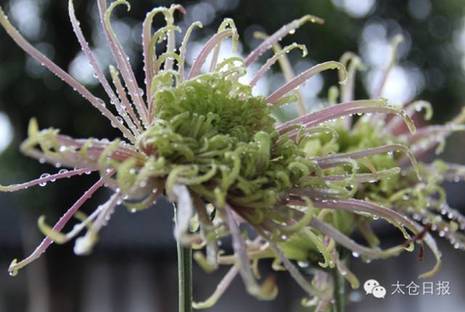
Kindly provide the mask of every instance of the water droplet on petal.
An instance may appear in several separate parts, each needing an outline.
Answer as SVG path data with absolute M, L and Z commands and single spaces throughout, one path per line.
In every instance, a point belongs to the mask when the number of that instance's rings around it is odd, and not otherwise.
M 40 177 L 40 179 L 45 179 L 49 177 L 51 175 L 48 173 L 43 173 Z M 43 187 L 47 185 L 47 182 L 43 182 L 39 184 L 39 186 Z
M 303 268 L 307 268 L 309 265 L 310 264 L 306 261 L 298 261 L 297 263 L 299 267 Z

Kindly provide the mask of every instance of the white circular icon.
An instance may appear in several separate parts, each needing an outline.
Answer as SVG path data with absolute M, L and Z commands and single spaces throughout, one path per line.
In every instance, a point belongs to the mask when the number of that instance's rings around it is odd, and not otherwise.
M 370 279 L 365 282 L 363 286 L 365 291 L 367 295 L 373 293 L 373 290 L 375 287 L 380 285 L 379 282 L 373 279 Z
M 382 286 L 377 286 L 372 289 L 372 293 L 375 298 L 384 298 L 386 294 L 386 289 Z

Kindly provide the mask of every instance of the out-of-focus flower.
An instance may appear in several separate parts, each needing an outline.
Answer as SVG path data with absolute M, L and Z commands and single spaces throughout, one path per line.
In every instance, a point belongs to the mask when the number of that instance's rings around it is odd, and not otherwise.
M 64 169 L 23 184 L 0 187 L 0 191 L 11 192 L 69 177 L 96 172 L 100 178 L 63 216 L 52 228 L 40 217 L 39 226 L 46 237 L 33 253 L 22 261 L 14 260 L 9 269 L 12 275 L 42 255 L 52 242 L 65 243 L 75 238 L 75 254 L 90 253 L 100 232 L 117 206 L 124 205 L 133 212 L 151 207 L 164 194 L 177 206 L 175 237 L 179 241 L 198 250 L 193 256 L 205 270 L 213 270 L 223 264 L 232 267 L 210 299 L 195 305 L 198 309 L 208 307 L 215 303 L 236 275 L 240 274 L 249 293 L 260 299 L 269 300 L 276 296 L 278 290 L 272 276 L 260 282 L 259 259 L 274 258 L 273 269 L 285 268 L 314 301 L 307 301 L 322 306 L 331 304 L 331 283 L 326 283 L 319 270 L 313 283 L 294 264 L 337 269 L 357 288 L 358 281 L 341 260 L 339 247 L 344 247 L 368 260 L 394 256 L 424 242 L 431 248 L 437 260 L 435 267 L 423 276 L 430 276 L 439 268 L 440 254 L 431 235 L 406 215 L 419 216 L 441 231 L 446 226 L 429 215 L 438 207 L 445 208 L 439 184 L 445 176 L 458 177 L 455 166 L 416 164 L 415 155 L 432 147 L 431 134 L 440 139 L 460 126 L 456 123 L 416 131 L 411 116 L 417 104 L 403 110 L 387 104 L 384 99 L 353 100 L 351 96 L 357 57 L 347 56 L 340 62 L 331 61 L 319 64 L 295 76 L 285 55 L 296 48 L 306 54 L 306 47 L 294 43 L 281 49 L 279 41 L 307 22 L 322 22 L 317 17 L 307 16 L 289 23 L 270 36 L 264 36 L 262 43 L 246 57 L 219 58 L 221 46 L 225 40 L 239 41 L 233 20 L 227 18 L 203 47 L 186 75 L 185 61 L 189 38 L 193 30 L 202 25 L 197 22 L 188 27 L 180 48 L 176 49 L 176 34 L 181 31 L 174 21 L 175 12 L 185 13 L 183 7 L 157 8 L 148 13 L 143 24 L 142 42 L 145 77 L 144 88 L 140 88 L 126 55 L 111 26 L 111 14 L 121 4 L 131 8 L 126 0 L 116 0 L 108 7 L 106 0 L 97 1 L 102 26 L 116 65 L 109 68 L 110 82 L 84 37 L 70 0 L 69 13 L 74 32 L 98 79 L 108 96 L 108 103 L 94 96 L 88 89 L 29 44 L 14 28 L 0 8 L 0 23 L 15 42 L 32 57 L 69 85 L 103 114 L 122 135 L 120 140 L 74 139 L 54 129 L 40 130 L 35 119 L 30 122 L 27 140 L 20 146 L 24 154 Z M 342 103 L 307 114 L 297 89 L 314 75 L 330 69 L 337 69 L 340 75 Z M 383 218 L 400 229 L 407 240 L 401 245 L 382 250 L 376 246 L 378 241 L 368 228 L 371 218 Z M 277 61 L 281 64 L 287 82 L 267 97 L 252 95 L 253 87 Z M 114 191 L 109 200 L 85 217 L 78 209 L 98 190 L 105 187 Z M 272 110 L 293 102 L 298 102 L 300 117 L 281 123 L 272 117 Z M 241 81 L 251 66 L 268 50 L 275 51 L 247 84 Z M 234 254 L 223 255 L 219 242 L 228 235 L 232 237 Z M 371 246 L 361 246 L 348 236 L 357 229 L 364 233 Z M 153 33 L 152 24 L 158 13 L 164 17 L 166 25 Z M 402 119 L 411 134 L 393 135 Z M 80 220 L 69 233 L 61 232 L 74 216 Z M 377 114 L 361 118 L 351 126 L 350 115 Z M 155 48 L 161 43 L 166 43 L 166 51 L 158 54 Z M 420 149 L 424 138 L 431 144 Z M 210 55 L 208 70 L 202 72 Z M 386 119 L 385 115 L 400 116 Z M 453 222 L 447 225 L 450 232 Z M 454 212 L 454 219 L 461 220 Z

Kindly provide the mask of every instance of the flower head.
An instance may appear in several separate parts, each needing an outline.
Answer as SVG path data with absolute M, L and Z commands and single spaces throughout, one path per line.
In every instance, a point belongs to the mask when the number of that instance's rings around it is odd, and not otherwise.
M 310 283 L 294 263 L 311 264 L 323 268 L 338 268 L 356 288 L 359 282 L 341 260 L 339 245 L 368 260 L 394 256 L 424 242 L 433 250 L 438 261 L 427 277 L 438 269 L 440 255 L 432 236 L 407 215 L 417 216 L 441 231 L 447 225 L 449 239 L 459 240 L 458 227 L 463 226 L 463 218 L 454 212 L 453 221 L 438 220 L 431 215 L 444 208 L 443 191 L 439 185 L 445 177 L 461 177 L 462 168 L 441 164 L 417 165 L 416 156 L 436 145 L 436 141 L 420 144 L 434 132 L 439 139 L 463 127 L 456 121 L 444 126 L 416 130 L 411 117 L 417 104 L 402 109 L 389 104 L 377 94 L 373 100 L 353 100 L 351 94 L 358 57 L 345 55 L 340 62 L 330 61 L 319 64 L 294 76 L 285 55 L 296 48 L 306 54 L 306 48 L 295 43 L 283 48 L 278 44 L 280 40 L 307 22 L 322 23 L 319 18 L 307 15 L 284 26 L 271 36 L 263 36 L 263 42 L 246 57 L 219 58 L 222 43 L 228 38 L 237 43 L 238 35 L 233 20 L 226 19 L 211 38 L 207 41 L 187 72 L 185 61 L 190 34 L 202 24 L 196 22 L 187 29 L 180 47 L 176 50 L 176 34 L 182 30 L 174 23 L 176 12 L 185 13 L 183 6 L 173 5 L 168 8 L 155 8 L 147 14 L 143 24 L 142 40 L 145 77 L 143 89 L 139 85 L 125 52 L 112 29 L 111 18 L 113 11 L 121 5 L 131 8 L 126 0 L 113 1 L 108 7 L 106 0 L 97 0 L 101 24 L 116 65 L 109 68 L 110 81 L 83 35 L 70 0 L 69 15 L 76 36 L 98 79 L 108 96 L 108 103 L 92 94 L 88 89 L 29 44 L 16 30 L 0 7 L 0 24 L 22 49 L 79 93 L 108 119 L 112 126 L 120 130 L 122 137 L 116 140 L 76 139 L 62 134 L 56 129 L 40 130 L 35 120 L 30 121 L 28 138 L 20 148 L 26 155 L 62 168 L 58 173 L 21 184 L 0 187 L 0 191 L 12 192 L 64 178 L 95 172 L 99 179 L 63 216 L 52 228 L 40 217 L 39 226 L 46 237 L 33 253 L 22 261 L 13 261 L 9 269 L 12 275 L 39 257 L 53 242 L 64 243 L 75 238 L 75 254 L 88 254 L 98 239 L 99 232 L 117 206 L 122 205 L 133 211 L 149 208 L 163 195 L 177 206 L 175 236 L 177 240 L 198 250 L 193 256 L 204 269 L 213 270 L 220 265 L 231 265 L 231 269 L 210 299 L 195 306 L 201 308 L 210 306 L 218 299 L 235 276 L 240 274 L 249 292 L 260 299 L 272 299 L 277 295 L 277 289 L 272 276 L 259 283 L 258 261 L 264 258 L 273 258 L 275 269 L 284 267 L 311 297 L 315 296 L 320 303 L 330 304 L 329 296 L 319 277 L 322 271 L 315 275 L 315 283 Z M 320 72 L 333 69 L 339 71 L 341 103 L 307 114 L 298 90 L 301 85 Z M 377 239 L 368 227 L 372 217 L 385 219 L 403 232 L 406 242 L 382 251 L 377 245 Z M 253 95 L 253 87 L 277 61 L 281 65 L 288 82 L 266 97 Z M 78 211 L 99 188 L 114 190 L 109 199 L 87 217 Z M 302 116 L 280 123 L 272 115 L 273 109 L 296 101 Z M 267 50 L 275 51 L 247 84 L 242 78 Z M 218 243 L 229 234 L 233 241 L 234 255 L 223 255 Z M 361 246 L 348 236 L 358 229 L 366 236 L 371 246 Z M 167 24 L 153 33 L 152 25 L 156 15 L 162 15 Z M 63 228 L 74 216 L 81 221 L 69 232 L 63 233 Z M 358 119 L 351 126 L 351 115 L 376 114 Z M 396 133 L 403 121 L 408 131 L 399 137 Z M 157 45 L 164 42 L 167 48 L 163 53 L 157 53 Z M 254 230 L 246 233 L 239 227 L 244 224 Z

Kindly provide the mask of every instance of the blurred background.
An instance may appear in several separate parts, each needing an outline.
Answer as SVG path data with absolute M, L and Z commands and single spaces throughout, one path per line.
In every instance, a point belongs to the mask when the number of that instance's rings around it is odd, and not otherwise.
M 457 114 L 465 103 L 465 2 L 461 0 L 252 0 L 206 0 L 202 1 L 179 1 L 187 10 L 187 15 L 179 18 L 179 24 L 184 30 L 192 21 L 199 20 L 207 27 L 194 34 L 188 57 L 191 61 L 209 35 L 214 33 L 223 18 L 233 17 L 242 36 L 239 52 L 245 54 L 259 43 L 253 36 L 254 31 L 274 32 L 282 25 L 305 14 L 312 14 L 325 18 L 325 25 L 306 25 L 284 40 L 285 44 L 296 42 L 308 44 L 310 56 L 303 61 L 296 53 L 291 54 L 291 60 L 297 73 L 318 62 L 338 59 L 345 51 L 353 51 L 361 55 L 368 68 L 357 79 L 357 98 L 365 98 L 372 89 L 381 69 L 385 67 L 390 55 L 389 41 L 395 34 L 402 34 L 405 39 L 399 50 L 398 63 L 389 77 L 384 95 L 395 105 L 420 98 L 432 102 L 435 111 L 434 122 L 443 122 Z M 36 226 L 39 215 L 46 215 L 48 220 L 55 220 L 90 186 L 95 177 L 85 176 L 14 194 L 0 194 L 0 311 L 59 312 L 121 312 L 176 311 L 176 296 L 177 288 L 175 243 L 172 237 L 172 210 L 166 203 L 136 214 L 130 214 L 122 206 L 102 233 L 101 241 L 92 255 L 85 257 L 74 256 L 71 244 L 51 247 L 45 256 L 13 278 L 8 276 L 7 269 L 11 259 L 29 254 L 42 238 Z M 37 116 L 41 127 L 55 127 L 74 137 L 114 138 L 117 134 L 97 112 L 77 94 L 21 51 L 4 32 L 0 29 L 0 183 L 5 184 L 28 180 L 55 169 L 22 156 L 18 151 L 18 145 L 25 138 L 28 120 Z M 104 97 L 75 39 L 67 14 L 67 1 L 35 0 L 0 0 L 1 4 L 19 30 L 37 47 L 88 87 L 97 95 Z M 440 240 L 440 246 L 444 254 L 443 270 L 432 281 L 450 281 L 450 295 L 388 296 L 383 301 L 365 295 L 362 289 L 351 292 L 348 311 L 437 311 L 458 312 L 465 310 L 465 255 Z M 212 311 L 301 311 L 298 300 L 303 294 L 286 273 L 277 273 L 280 293 L 275 302 L 259 302 L 247 295 L 239 278 Z M 416 276 L 428 268 L 432 258 L 419 262 L 414 254 L 406 254 L 394 259 L 367 264 L 354 259 L 351 266 L 362 281 L 371 278 L 377 279 L 390 292 L 394 283 L 421 283 Z M 132 1 L 132 12 L 128 15 L 117 9 L 113 25 L 142 81 L 141 24 L 146 12 L 154 6 L 171 5 L 172 1 Z M 110 65 L 110 59 L 98 21 L 95 1 L 75 1 L 76 10 L 85 33 L 104 65 Z M 330 73 L 311 80 L 303 89 L 306 102 L 313 109 L 323 105 L 329 85 L 334 84 L 336 75 Z M 207 298 L 225 271 L 207 275 L 196 268 L 194 275 L 194 297 L 200 299 Z M 452 136 L 442 158 L 461 163 L 465 162 L 465 134 Z M 464 211 L 463 184 L 447 185 L 450 206 Z M 260 83 L 257 93 L 267 94 L 284 81 L 277 70 Z M 102 191 L 85 208 L 91 210 L 106 195 Z M 393 230 L 387 227 L 384 235 L 387 240 L 395 235 Z

